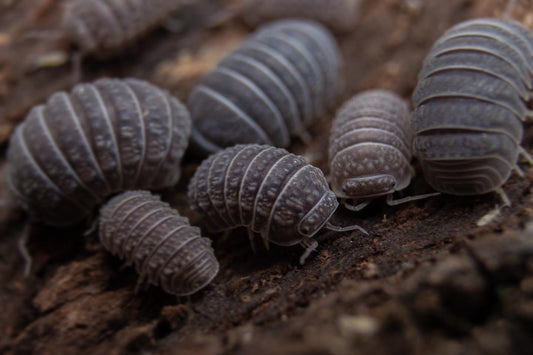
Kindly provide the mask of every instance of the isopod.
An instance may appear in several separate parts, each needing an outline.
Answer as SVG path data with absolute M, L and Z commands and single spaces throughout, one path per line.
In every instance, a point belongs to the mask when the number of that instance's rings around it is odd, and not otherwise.
M 283 18 L 304 18 L 316 21 L 321 23 L 335 31 L 342 32 L 353 30 L 357 22 L 357 18 L 359 10 L 359 0 L 272 0 L 268 1 L 258 0 L 244 0 L 242 7 L 242 11 L 247 22 L 253 26 L 262 23 Z
M 189 97 L 188 104 L 193 121 L 192 141 L 200 152 L 209 153 L 240 143 L 266 144 L 284 147 L 289 145 L 291 136 L 299 136 L 305 140 L 306 134 L 305 128 L 335 100 L 342 87 L 340 75 L 341 57 L 335 39 L 322 25 L 310 21 L 300 20 L 282 20 L 261 27 L 238 49 L 223 60 L 215 70 L 205 76 Z
M 63 16 L 63 32 L 78 46 L 82 53 L 103 56 L 116 51 L 159 24 L 182 4 L 182 0 L 154 0 L 150 1 L 136 0 L 121 1 L 109 0 L 70 0 Z
M 247 228 L 252 246 L 255 233 L 259 233 L 266 248 L 272 243 L 283 246 L 301 245 L 307 249 L 301 259 L 302 263 L 310 252 L 316 248 L 317 242 L 312 237 L 323 227 L 333 230 L 348 230 L 330 224 L 329 220 L 339 205 L 335 195 L 329 188 L 324 175 L 321 170 L 307 163 L 303 157 L 288 152 L 284 149 L 265 145 L 250 144 L 233 146 L 212 155 L 202 162 L 190 182 L 188 192 L 191 208 L 200 212 L 205 218 L 209 231 L 220 232 L 243 226 Z M 360 226 L 349 226 L 349 230 L 358 229 L 366 233 Z
M 401 190 L 408 186 L 414 171 L 411 165 L 411 147 L 413 135 L 409 120 L 410 113 L 406 102 L 397 95 L 392 92 L 384 90 L 370 90 L 355 96 L 349 100 L 339 109 L 333 122 L 329 143 L 329 177 L 332 189 L 339 198 L 343 200 L 345 207 L 354 210 L 359 210 L 366 206 L 373 198 L 386 195 L 388 204 L 393 205 L 435 195 L 432 194 L 413 196 L 397 200 L 392 200 L 392 194 L 396 191 Z M 356 205 L 351 205 L 346 202 L 347 199 L 361 202 Z
M 412 117 L 412 123 L 415 133 L 413 148 L 414 154 L 420 161 L 426 180 L 435 190 L 455 195 L 468 195 L 481 194 L 497 191 L 507 205 L 511 203 L 501 188 L 513 171 L 522 174 L 517 162 L 519 153 L 533 163 L 530 156 L 520 145 L 523 134 L 522 122 L 533 114 L 526 104 L 532 95 L 533 79 L 533 33 L 518 22 L 495 19 L 474 19 L 456 25 L 449 30 L 435 43 L 425 61 L 419 76 L 419 81 L 413 95 L 415 110 Z
M 95 207 L 112 194 L 128 189 L 159 189 L 174 185 L 180 177 L 180 161 L 188 144 L 191 122 L 185 106 L 166 92 L 144 81 L 133 79 L 101 79 L 92 83 L 78 84 L 69 93 L 59 92 L 53 94 L 45 104 L 34 107 L 12 135 L 7 154 L 6 180 L 11 190 L 34 219 L 53 225 L 66 225 L 75 223 L 90 215 Z
M 218 272 L 219 265 L 210 244 L 209 239 L 201 237 L 199 228 L 190 225 L 188 219 L 179 215 L 177 211 L 147 191 L 126 191 L 114 197 L 101 208 L 99 222 L 99 236 L 103 246 L 114 255 L 126 260 L 128 264 L 134 264 L 137 271 L 140 275 L 140 281 L 146 280 L 156 286 L 160 285 L 166 292 L 180 296 L 193 294 L 211 282 Z

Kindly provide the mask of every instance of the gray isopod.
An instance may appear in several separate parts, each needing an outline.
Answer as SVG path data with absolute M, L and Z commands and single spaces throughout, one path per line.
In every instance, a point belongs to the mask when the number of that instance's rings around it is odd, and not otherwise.
M 299 136 L 305 139 L 306 133 L 305 129 L 315 118 L 324 113 L 326 107 L 332 104 L 342 88 L 340 75 L 341 57 L 335 39 L 322 25 L 310 21 L 300 20 L 284 20 L 265 25 L 259 29 L 238 49 L 223 60 L 214 71 L 205 76 L 189 97 L 188 104 L 193 121 L 192 140 L 200 152 L 209 153 L 240 143 L 250 143 L 267 144 L 283 147 L 289 146 L 291 136 Z
M 76 85 L 70 93 L 60 92 L 53 94 L 46 104 L 34 107 L 12 135 L 7 153 L 6 180 L 11 190 L 34 219 L 53 225 L 68 225 L 81 220 L 91 214 L 95 206 L 99 205 L 106 197 L 125 189 L 159 189 L 174 185 L 180 177 L 180 162 L 188 143 L 191 123 L 188 111 L 177 99 L 170 96 L 167 92 L 144 81 L 133 79 L 101 79 L 91 83 Z
M 342 32 L 353 30 L 356 24 L 359 10 L 359 0 L 271 0 L 267 1 L 261 0 L 244 0 L 242 7 L 242 11 L 247 22 L 253 26 L 270 21 L 285 18 L 304 18 L 316 21 L 321 23 L 335 31 Z
M 124 1 L 108 0 L 70 0 L 63 17 L 63 32 L 80 48 L 83 53 L 89 53 L 97 55 L 105 55 L 122 47 L 160 23 L 182 4 L 183 0 L 128 0 Z
M 497 191 L 507 205 L 511 203 L 501 188 L 509 177 L 513 169 L 522 174 L 517 164 L 518 154 L 522 155 L 532 162 L 531 157 L 520 145 L 523 134 L 522 122 L 532 114 L 526 103 L 532 96 L 533 79 L 533 33 L 518 22 L 495 19 L 474 19 L 456 25 L 449 30 L 435 43 L 425 61 L 413 97 L 415 109 L 412 120 L 415 136 L 413 147 L 415 156 L 419 159 L 427 181 L 436 190 L 455 195 L 472 195 Z
M 338 197 L 342 199 L 346 207 L 356 211 L 362 209 L 375 197 L 387 195 L 387 202 L 392 205 L 427 197 L 435 195 L 433 194 L 407 197 L 399 200 L 392 200 L 392 194 L 396 191 L 401 190 L 408 186 L 414 173 L 411 163 L 411 148 L 413 135 L 409 120 L 410 114 L 406 102 L 397 95 L 391 92 L 383 90 L 370 90 L 357 95 L 345 103 L 339 110 L 333 122 L 329 143 L 329 178 L 332 189 Z M 355 205 L 348 204 L 345 200 L 354 200 L 359 203 Z
M 210 231 L 219 232 L 243 226 L 248 229 L 252 247 L 255 233 L 259 233 L 266 248 L 271 243 L 283 246 L 299 244 L 307 249 L 300 262 L 317 246 L 317 241 L 311 238 L 323 227 L 340 231 L 358 229 L 366 233 L 360 226 L 351 226 L 346 229 L 331 225 L 329 220 L 338 206 L 335 194 L 331 191 L 321 170 L 307 163 L 303 157 L 292 154 L 283 149 L 265 145 L 250 144 L 231 147 L 212 155 L 203 161 L 190 182 L 188 191 L 191 208 L 200 211 L 204 216 Z
M 179 215 L 177 211 L 147 191 L 128 191 L 114 197 L 101 208 L 99 221 L 100 225 L 99 237 L 102 243 L 112 254 L 126 260 L 130 265 L 134 264 L 137 271 L 140 275 L 140 282 L 147 280 L 150 284 L 159 285 L 168 293 L 180 296 L 193 294 L 211 282 L 218 272 L 219 266 L 209 240 L 201 236 L 199 228 L 190 225 L 188 219 Z

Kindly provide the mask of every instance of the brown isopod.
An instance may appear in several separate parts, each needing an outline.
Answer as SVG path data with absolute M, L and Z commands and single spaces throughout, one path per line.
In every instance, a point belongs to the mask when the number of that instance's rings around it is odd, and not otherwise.
M 129 265 L 134 264 L 137 271 L 140 275 L 139 283 L 146 279 L 150 284 L 159 285 L 168 293 L 180 296 L 193 294 L 211 282 L 218 272 L 219 266 L 209 240 L 201 236 L 199 228 L 190 225 L 188 219 L 179 215 L 177 211 L 148 191 L 128 191 L 114 197 L 101 208 L 99 221 L 100 225 L 99 237 L 102 243 L 112 254 L 126 260 Z
M 266 248 L 272 243 L 283 246 L 302 245 L 306 250 L 300 259 L 300 263 L 319 245 L 312 237 L 323 227 L 336 231 L 345 231 L 358 229 L 367 234 L 364 229 L 356 225 L 343 228 L 330 224 L 329 220 L 339 205 L 334 193 L 329 188 L 325 177 L 321 170 L 307 163 L 303 157 L 288 152 L 284 149 L 265 145 L 250 144 L 233 146 L 212 155 L 202 162 L 190 182 L 188 191 L 191 208 L 200 211 L 205 218 L 209 229 L 214 232 L 220 232 L 243 226 L 247 228 L 252 246 L 255 233 L 259 233 Z
M 71 0 L 64 14 L 62 27 L 65 35 L 69 37 L 80 49 L 85 54 L 93 54 L 99 56 L 104 56 L 117 50 L 148 31 L 161 22 L 180 6 L 184 2 L 180 0 L 153 0 L 149 1 L 141 0 L 118 1 L 114 0 Z
M 10 140 L 5 171 L 7 183 L 14 194 L 34 219 L 53 225 L 66 225 L 75 223 L 90 215 L 95 207 L 111 195 L 127 189 L 160 189 L 174 185 L 180 177 L 180 162 L 188 143 L 191 123 L 188 111 L 180 102 L 165 91 L 141 80 L 133 79 L 101 79 L 91 83 L 76 85 L 69 93 L 59 92 L 52 95 L 46 104 L 34 107 L 27 116 L 24 122 L 17 127 Z
M 357 211 L 367 206 L 370 201 L 377 197 L 387 195 L 387 204 L 394 205 L 436 195 L 430 194 L 407 197 L 393 201 L 392 195 L 395 191 L 402 190 L 408 186 L 414 171 L 411 165 L 411 149 L 413 134 L 409 119 L 410 115 L 407 103 L 393 92 L 382 90 L 370 90 L 355 96 L 344 104 L 338 112 L 333 122 L 329 143 L 330 182 L 332 189 L 348 209 Z M 348 204 L 345 200 L 354 200 L 360 202 L 355 205 Z
M 333 30 L 339 32 L 344 32 L 353 30 L 356 24 L 359 10 L 359 0 L 270 0 L 266 1 L 262 0 L 244 0 L 242 7 L 242 11 L 246 20 L 249 24 L 254 26 L 263 23 L 284 18 L 304 18 L 316 21 L 321 23 Z

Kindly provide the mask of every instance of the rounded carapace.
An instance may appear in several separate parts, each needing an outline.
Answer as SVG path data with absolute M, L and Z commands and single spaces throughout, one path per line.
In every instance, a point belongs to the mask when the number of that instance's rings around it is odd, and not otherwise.
M 332 104 L 342 89 L 341 72 L 341 54 L 334 38 L 325 27 L 315 22 L 302 20 L 285 20 L 268 24 L 260 28 L 234 52 L 220 62 L 217 68 L 205 76 L 189 96 L 188 104 L 193 121 L 192 141 L 197 153 L 205 155 L 239 143 L 254 143 L 285 147 L 289 145 L 291 136 L 299 136 L 304 140 L 309 138 L 305 129 Z
M 454 25 L 434 44 L 424 62 L 416 89 L 413 94 L 414 111 L 412 121 L 415 136 L 413 148 L 414 154 L 420 162 L 426 179 L 431 186 L 439 191 L 455 195 L 471 195 L 498 191 L 506 203 L 510 203 L 501 188 L 514 169 L 520 173 L 517 162 L 520 152 L 531 161 L 530 157 L 520 146 L 523 133 L 522 121 L 533 114 L 526 103 L 532 98 L 533 78 L 533 32 L 517 22 L 497 19 L 474 19 Z
M 31 110 L 23 123 L 18 126 L 11 138 L 7 155 L 6 180 L 11 190 L 34 219 L 53 225 L 67 225 L 75 223 L 90 215 L 95 207 L 102 203 L 110 195 L 128 189 L 160 189 L 174 185 L 180 177 L 180 163 L 188 142 L 191 123 L 188 111 L 181 103 L 166 92 L 144 81 L 133 79 L 101 79 L 92 83 L 76 85 L 69 93 L 59 92 L 52 95 L 46 104 L 37 106 Z
M 335 195 L 329 188 L 321 170 L 307 163 L 304 158 L 290 153 L 283 149 L 265 145 L 237 145 L 212 155 L 200 165 L 189 185 L 189 198 L 191 207 L 202 213 L 211 231 L 218 232 L 244 226 L 249 230 L 252 239 L 255 233 L 260 234 L 266 246 L 270 243 L 285 246 L 306 243 L 328 222 L 338 205 Z
M 102 207 L 100 214 L 100 229 L 99 234 L 102 244 L 113 254 L 126 260 L 128 264 L 133 264 L 140 275 L 140 282 L 145 280 L 151 284 L 162 287 L 168 293 L 181 296 L 188 295 L 196 292 L 211 282 L 218 272 L 219 266 L 209 240 L 201 236 L 199 228 L 190 225 L 188 219 L 179 215 L 177 211 L 147 191 L 127 191 L 114 197 Z

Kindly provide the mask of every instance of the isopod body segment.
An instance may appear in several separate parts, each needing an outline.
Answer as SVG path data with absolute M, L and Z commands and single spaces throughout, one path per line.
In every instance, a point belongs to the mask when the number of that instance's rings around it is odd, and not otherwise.
M 338 47 L 333 37 L 326 28 L 316 22 L 301 20 L 281 20 L 261 27 L 235 51 L 223 60 L 212 72 L 207 74 L 189 96 L 188 105 L 193 121 L 192 141 L 200 153 L 213 153 L 226 147 L 241 143 L 267 144 L 282 147 L 289 146 L 291 136 L 299 136 L 305 138 L 307 126 L 327 108 L 336 98 L 342 87 L 340 74 L 341 58 Z
M 64 14 L 62 26 L 65 33 L 79 48 L 82 52 L 104 57 L 109 54 L 114 52 L 128 44 L 133 40 L 148 31 L 161 22 L 182 4 L 182 0 L 153 0 L 149 1 L 139 0 L 118 1 L 112 0 L 70 0 Z
M 180 162 L 188 143 L 191 123 L 188 111 L 177 99 L 170 96 L 167 92 L 144 81 L 133 79 L 101 79 L 92 83 L 78 84 L 69 92 L 57 92 L 45 104 L 34 107 L 12 135 L 7 153 L 6 180 L 11 190 L 34 219 L 53 225 L 66 225 L 75 223 L 90 215 L 95 207 L 103 202 L 108 196 L 127 189 L 160 189 L 174 185 L 180 177 Z
M 517 163 L 519 153 L 530 159 L 528 154 L 520 146 L 523 133 L 522 122 L 532 115 L 526 103 L 531 98 L 533 83 L 533 33 L 518 22 L 495 19 L 475 19 L 454 25 L 433 46 L 424 62 L 413 97 L 414 109 L 412 123 L 415 134 L 413 148 L 414 154 L 421 163 L 425 178 L 434 189 L 453 195 L 467 195 L 480 194 L 496 191 L 509 203 L 501 187 L 509 177 L 513 169 L 520 173 Z
M 162 287 L 168 293 L 180 296 L 193 294 L 211 282 L 218 272 L 219 266 L 208 239 L 201 236 L 199 228 L 190 225 L 188 219 L 179 215 L 177 211 L 147 191 L 126 191 L 114 197 L 102 207 L 100 214 L 99 236 L 103 246 L 114 255 L 126 260 L 128 264 L 133 264 L 140 275 L 141 281 L 146 280 L 151 284 Z
M 404 189 L 409 183 L 413 172 L 411 165 L 411 147 L 413 135 L 409 120 L 410 115 L 406 102 L 397 95 L 391 92 L 383 90 L 370 90 L 359 94 L 350 99 L 339 109 L 333 122 L 329 143 L 329 178 L 332 189 L 340 199 L 365 200 L 379 196 L 391 194 L 396 191 Z
M 285 18 L 305 18 L 319 22 L 331 29 L 340 32 L 346 32 L 354 29 L 357 22 L 357 18 L 359 10 L 359 0 L 271 0 L 267 1 L 261 0 L 244 0 L 242 7 L 242 11 L 247 22 L 253 26 L 270 21 Z
M 214 232 L 224 231 L 241 226 L 247 227 L 252 238 L 254 233 L 260 234 L 266 246 L 270 243 L 286 246 L 309 242 L 314 235 L 328 222 L 338 205 L 335 195 L 329 188 L 322 171 L 306 162 L 303 157 L 292 154 L 283 149 L 265 145 L 238 145 L 221 151 L 204 160 L 190 181 L 188 193 L 191 207 L 203 215 L 210 230 Z

